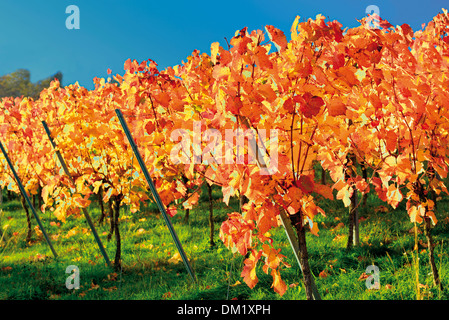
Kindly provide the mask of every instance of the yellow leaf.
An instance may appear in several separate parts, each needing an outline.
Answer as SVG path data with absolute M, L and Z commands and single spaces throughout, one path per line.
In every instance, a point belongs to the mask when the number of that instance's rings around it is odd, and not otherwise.
M 47 185 L 42 188 L 42 199 L 45 204 L 47 204 L 48 200 L 49 189 L 48 191 L 49 186 Z
M 433 211 L 428 211 L 427 210 L 426 215 L 430 217 L 433 225 L 436 225 L 437 221 L 438 221 Z
M 36 233 L 37 237 L 41 237 L 43 234 L 39 227 L 40 226 L 35 226 L 34 229 Z
M 215 42 L 211 44 L 211 60 L 213 64 L 216 64 L 217 55 L 219 52 L 219 42 Z
M 182 261 L 181 255 L 177 252 L 167 261 L 170 263 L 176 264 L 177 263 L 181 261 Z
M 233 285 L 230 286 L 233 287 L 234 287 L 240 284 L 241 284 L 241 282 L 237 280 Z
M 342 200 L 345 206 L 346 207 L 348 207 L 350 205 L 351 201 L 350 199 L 351 195 L 348 189 L 349 189 L 349 186 L 346 186 L 344 187 L 338 191 L 336 198 Z
M 297 26 L 299 22 L 300 16 L 296 16 L 296 17 L 292 25 L 291 30 L 291 38 L 292 40 L 296 40 L 298 37 Z
M 68 234 L 64 237 L 67 238 L 71 237 L 78 233 L 77 227 L 75 227 L 73 228 L 66 233 Z
M 58 206 L 53 212 L 54 216 L 59 220 L 63 222 L 65 222 L 66 214 L 65 210 L 61 207 L 63 206 Z
M 93 184 L 94 188 L 93 192 L 96 194 L 98 193 L 99 189 L 102 185 L 102 181 L 95 181 Z
M 412 206 L 408 211 L 408 213 L 410 217 L 411 222 L 415 222 L 420 223 L 422 222 L 422 218 L 421 215 L 425 210 L 422 206 L 416 207 L 417 206 Z

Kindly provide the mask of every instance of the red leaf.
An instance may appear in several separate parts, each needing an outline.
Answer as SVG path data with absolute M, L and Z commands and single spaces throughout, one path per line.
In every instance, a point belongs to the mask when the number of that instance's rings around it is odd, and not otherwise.
M 319 275 L 320 278 L 325 278 L 329 276 L 329 274 L 325 271 L 327 270 L 324 270 L 320 272 Z
M 289 113 L 293 113 L 295 108 L 294 107 L 294 103 L 292 99 L 290 98 L 286 100 L 285 99 L 283 106 L 284 109 Z
M 156 128 L 153 122 L 151 121 L 149 121 L 145 126 L 145 128 L 146 132 L 150 135 L 154 132 L 155 128 Z
M 162 297 L 163 300 L 168 299 L 172 297 L 172 293 L 170 291 L 165 293 L 164 293 Z
M 345 55 L 341 53 L 339 53 L 334 55 L 332 60 L 333 64 L 333 69 L 335 70 L 339 69 L 339 68 L 344 66 L 345 62 Z
M 301 103 L 300 109 L 306 118 L 312 118 L 312 117 L 317 115 L 320 111 L 321 106 L 323 106 L 324 102 L 322 98 L 317 96 L 313 96 L 308 92 L 307 92 L 302 96 L 304 100 L 304 103 Z
M 296 182 L 296 186 L 300 188 L 304 193 L 311 193 L 314 189 L 314 183 L 310 176 L 305 175 L 301 175 Z
M 33 130 L 28 127 L 24 130 L 24 136 L 27 138 L 31 139 L 33 135 Z
M 379 197 L 379 199 L 386 202 L 387 200 L 387 191 L 385 187 L 383 186 L 382 181 L 381 179 L 377 177 L 373 177 L 372 179 L 372 183 L 375 187 L 375 190 Z
M 168 208 L 167 208 L 166 212 L 167 210 L 167 212 L 170 216 L 171 217 L 172 217 L 177 214 L 177 208 L 175 207 L 170 207 Z

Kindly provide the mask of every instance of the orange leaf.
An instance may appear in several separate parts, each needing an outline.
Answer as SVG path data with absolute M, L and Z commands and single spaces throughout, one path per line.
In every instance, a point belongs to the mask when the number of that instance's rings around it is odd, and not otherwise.
M 397 135 L 393 130 L 389 130 L 386 135 L 386 146 L 388 151 L 393 152 L 395 151 L 398 139 Z
M 388 189 L 387 194 L 388 203 L 394 207 L 392 208 L 396 208 L 401 201 L 402 201 L 403 197 L 399 189 L 394 186 L 396 185 L 392 184 L 391 184 Z
M 229 96 L 226 102 L 226 110 L 235 115 L 238 115 L 240 111 L 239 111 L 243 106 L 242 102 L 240 98 L 241 97 L 233 97 Z
M 273 282 L 272 287 L 273 287 L 275 292 L 276 292 L 281 296 L 285 293 L 287 289 L 287 285 L 286 284 L 281 278 L 280 274 L 278 270 L 272 269 L 271 274 L 273 278 Z
M 88 207 L 91 201 L 89 199 L 89 195 L 86 195 L 84 199 L 80 194 L 76 194 L 73 196 L 73 200 L 77 206 L 84 208 Z
M 263 47 L 257 47 L 255 54 L 256 54 L 256 63 L 262 70 L 266 70 L 274 68 L 272 63 L 269 59 L 269 57 L 267 54 L 267 50 Z
M 329 113 L 330 116 L 334 116 L 345 115 L 346 113 L 346 105 L 340 100 L 334 99 L 327 105 Z
M 319 275 L 320 278 L 325 278 L 329 276 L 329 274 L 325 271 L 327 270 L 324 270 L 320 272 Z
M 314 183 L 314 186 L 313 191 L 321 195 L 327 199 L 332 200 L 334 200 L 333 191 L 332 193 L 332 188 L 329 186 L 316 183 Z
M 337 224 L 338 225 L 331 230 L 335 230 L 334 231 L 341 229 L 342 228 L 344 228 L 344 226 L 345 226 L 343 222 L 341 222 Z
M 355 184 L 356 187 L 360 192 L 365 193 L 369 192 L 369 184 L 364 180 L 366 179 L 359 179 Z
M 364 272 L 363 272 L 361 276 L 360 276 L 358 280 L 364 280 L 368 278 L 370 276 L 368 275 Z
M 168 292 L 164 293 L 162 297 L 163 300 L 164 298 L 164 300 L 172 297 L 172 293 L 170 291 Z
M 287 48 L 288 43 L 285 34 L 280 30 L 268 24 L 265 28 L 270 38 L 270 39 L 275 45 L 278 51 L 280 51 L 286 48 Z
M 338 69 L 337 74 L 343 79 L 351 86 L 358 84 L 359 82 L 356 76 L 354 71 L 348 67 L 342 67 Z
M 197 204 L 200 197 L 199 193 L 197 192 L 192 195 L 187 200 L 183 202 L 183 207 L 186 209 L 191 209 L 194 207 L 192 206 Z
M 254 249 L 250 254 L 249 258 L 245 259 L 244 263 L 245 265 L 241 274 L 245 283 L 252 289 L 258 282 L 258 278 L 256 273 L 256 269 L 257 263 L 260 258 L 262 254 L 262 253 L 261 249 L 256 255 Z

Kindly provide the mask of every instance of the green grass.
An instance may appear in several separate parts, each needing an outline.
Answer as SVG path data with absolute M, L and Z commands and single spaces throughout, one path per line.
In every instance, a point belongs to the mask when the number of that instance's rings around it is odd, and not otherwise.
M 264 274 L 260 266 L 257 270 L 259 282 L 253 290 L 248 288 L 240 276 L 244 258 L 237 254 L 233 255 L 223 244 L 218 236 L 220 226 L 230 212 L 238 210 L 238 201 L 232 198 L 229 207 L 220 202 L 220 193 L 214 189 L 215 237 L 216 246 L 211 248 L 209 244 L 208 207 L 207 197 L 202 196 L 200 204 L 191 211 L 189 223 L 183 224 L 184 211 L 180 212 L 171 220 L 198 279 L 198 285 L 193 284 L 182 262 L 172 263 L 168 261 L 177 251 L 162 217 L 152 206 L 134 214 L 122 207 L 120 226 L 122 238 L 122 270 L 117 272 L 107 267 L 84 218 L 71 216 L 58 227 L 56 219 L 47 212 L 40 216 L 58 254 L 56 260 L 42 236 L 38 237 L 34 231 L 31 243 L 25 244 L 26 228 L 26 218 L 19 202 L 13 201 L 3 204 L 0 219 L 4 237 L 0 244 L 0 299 L 215 299 L 306 299 L 300 270 L 288 244 L 284 231 L 278 227 L 272 234 L 291 267 L 282 269 L 283 279 L 290 287 L 282 298 L 271 289 L 271 276 Z M 347 209 L 338 201 L 320 201 L 327 216 L 318 216 L 316 220 L 320 227 L 319 236 L 307 234 L 310 264 L 319 291 L 323 299 L 380 299 L 401 300 L 416 299 L 417 295 L 413 259 L 414 234 L 408 231 L 414 226 L 409 221 L 403 203 L 396 209 L 384 213 L 377 210 L 383 203 L 370 195 L 367 207 L 362 209 L 359 214 L 366 219 L 360 222 L 360 246 L 350 251 L 346 251 L 347 231 Z M 435 253 L 436 262 L 444 288 L 442 292 L 433 287 L 427 253 L 424 247 L 419 248 L 419 280 L 422 285 L 420 290 L 423 299 L 448 299 L 449 276 L 448 223 L 448 201 L 444 198 L 439 204 L 437 216 L 439 221 L 433 232 L 436 244 Z M 360 277 L 371 263 L 380 268 L 380 290 L 368 290 Z M 69 265 L 77 265 L 80 271 L 80 289 L 68 290 L 65 285 L 68 275 L 64 272 Z M 109 243 L 106 239 L 109 223 L 95 226 L 112 261 L 115 253 L 114 237 Z M 100 213 L 94 202 L 89 209 L 91 215 L 96 222 Z M 318 277 L 324 269 L 328 277 Z M 69 230 L 76 231 L 72 236 L 66 237 Z M 341 221 L 345 227 L 336 228 Z M 420 234 L 420 239 L 425 243 L 424 235 Z M 37 224 L 33 218 L 33 227 Z

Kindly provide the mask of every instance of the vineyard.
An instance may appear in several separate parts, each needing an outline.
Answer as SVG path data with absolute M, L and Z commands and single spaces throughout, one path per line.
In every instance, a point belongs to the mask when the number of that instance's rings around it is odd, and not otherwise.
M 154 292 L 137 298 L 164 299 L 248 298 L 325 299 L 344 299 L 346 293 L 353 299 L 377 298 L 400 299 L 446 299 L 449 282 L 447 241 L 449 220 L 447 180 L 449 145 L 449 17 L 445 9 L 420 30 L 414 31 L 406 24 L 395 27 L 376 15 L 360 20 L 360 26 L 348 29 L 319 15 L 304 22 L 296 16 L 288 39 L 284 32 L 268 24 L 264 30 L 241 29 L 223 46 L 215 42 L 208 53 L 193 52 L 183 63 L 160 71 L 155 61 L 126 60 L 124 74 L 94 79 L 95 87 L 92 91 L 75 84 L 62 87 L 56 79 L 38 98 L 3 98 L 0 103 L 0 140 L 2 148 L 0 174 L 3 202 L 0 215 L 0 298 L 26 298 L 28 293 L 8 291 L 26 270 L 50 279 L 36 285 L 47 286 L 28 298 L 75 297 L 112 298 L 98 294 L 97 286 L 117 282 L 122 276 L 130 281 L 151 272 L 150 283 L 141 284 L 138 290 Z M 80 264 L 97 278 L 79 293 L 64 288 L 66 266 Z M 364 287 L 370 264 L 379 269 L 374 288 Z M 121 291 L 111 284 L 102 293 Z M 133 287 L 123 290 L 132 297 Z

